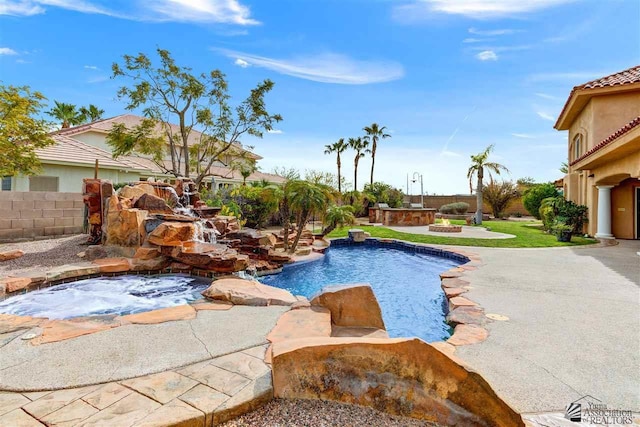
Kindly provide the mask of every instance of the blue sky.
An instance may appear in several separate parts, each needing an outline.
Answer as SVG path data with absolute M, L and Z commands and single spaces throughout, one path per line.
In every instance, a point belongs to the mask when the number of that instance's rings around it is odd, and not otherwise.
M 268 109 L 284 116 L 276 131 L 259 140 L 244 140 L 265 158 L 259 164 L 267 172 L 278 166 L 335 171 L 335 157 L 323 155 L 323 147 L 342 137 L 360 136 L 362 127 L 375 122 L 387 126 L 393 137 L 380 145 L 376 161 L 376 178 L 406 190 L 406 174 L 423 173 L 426 193 L 468 193 L 466 174 L 470 156 L 495 143 L 495 159 L 511 169 L 511 179 L 529 176 L 543 182 L 561 177 L 558 167 L 566 157 L 566 133 L 553 130 L 554 121 L 574 85 L 640 64 L 640 1 L 636 0 L 261 0 L 144 0 L 118 1 L 82 0 L 0 0 L 0 79 L 5 84 L 28 85 L 54 100 L 84 105 L 92 103 L 106 109 L 106 117 L 124 113 L 124 103 L 114 97 L 120 82 L 109 79 L 111 64 L 124 54 L 151 53 L 158 46 L 171 51 L 179 63 L 200 72 L 218 68 L 227 74 L 234 99 L 240 101 L 257 82 L 270 77 L 277 85 L 268 98 Z M 353 175 L 352 154 L 345 153 L 343 172 L 351 182 Z M 359 176 L 360 187 L 368 178 L 370 159 L 362 159 Z M 410 192 L 419 194 L 419 186 L 410 183 Z

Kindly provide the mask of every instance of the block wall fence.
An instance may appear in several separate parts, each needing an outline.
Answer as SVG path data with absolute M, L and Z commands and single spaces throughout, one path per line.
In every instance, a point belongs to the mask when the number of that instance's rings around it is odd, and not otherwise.
M 464 202 L 469 204 L 469 212 L 475 212 L 477 204 L 476 203 L 476 195 L 462 195 L 440 196 L 430 196 L 424 195 L 424 207 L 438 209 L 443 205 L 458 202 Z M 522 199 L 520 198 L 512 202 L 505 212 L 511 215 L 519 213 L 527 217 L 529 214 L 522 203 Z M 405 201 L 412 203 L 420 203 L 420 195 L 413 195 L 409 196 L 405 196 Z M 485 201 L 483 208 L 484 213 L 491 213 L 491 208 Z
M 0 242 L 11 242 L 67 235 L 79 234 L 83 232 L 84 205 L 81 193 L 49 192 L 22 192 L 2 191 L 0 195 Z

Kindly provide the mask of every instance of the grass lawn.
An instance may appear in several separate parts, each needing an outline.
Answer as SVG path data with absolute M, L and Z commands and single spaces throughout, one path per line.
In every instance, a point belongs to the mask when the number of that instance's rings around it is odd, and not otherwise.
M 491 221 L 483 221 L 483 226 L 488 227 L 493 231 L 515 235 L 515 238 L 505 239 L 486 239 L 443 237 L 399 232 L 380 226 L 356 226 L 337 229 L 327 236 L 331 238 L 347 237 L 348 228 L 359 228 L 370 233 L 372 237 L 397 239 L 412 242 L 430 244 L 509 248 L 524 248 L 547 247 L 573 246 L 597 243 L 595 239 L 573 236 L 571 243 L 558 242 L 555 236 L 545 233 L 538 227 L 539 221 L 522 222 L 498 220 Z M 466 222 L 453 220 L 450 223 L 462 225 Z

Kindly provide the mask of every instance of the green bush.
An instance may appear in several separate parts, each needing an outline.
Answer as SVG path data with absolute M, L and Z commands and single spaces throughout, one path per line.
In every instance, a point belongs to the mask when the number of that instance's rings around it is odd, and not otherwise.
M 523 204 L 526 210 L 537 219 L 541 219 L 540 214 L 540 208 L 544 199 L 556 197 L 560 194 L 553 183 L 545 183 L 536 185 L 526 190 L 523 195 Z
M 486 203 L 490 205 L 494 218 L 501 218 L 505 219 L 510 216 L 504 212 L 514 200 L 520 197 L 520 193 L 516 185 L 509 181 L 505 181 L 499 182 L 491 180 L 491 181 L 483 190 L 483 198 Z
M 278 203 L 274 200 L 269 200 L 266 196 L 264 187 L 242 186 L 233 189 L 230 194 L 230 200 L 224 202 L 225 206 L 237 205 L 243 217 L 246 221 L 246 225 L 251 228 L 263 228 L 267 226 L 270 218 L 275 214 L 278 208 Z
M 539 212 L 545 230 L 553 232 L 554 228 L 558 223 L 570 227 L 572 234 L 582 234 L 584 224 L 588 222 L 588 208 L 583 205 L 579 205 L 571 201 L 565 199 L 560 196 L 543 199 Z
M 445 214 L 453 214 L 462 215 L 467 213 L 469 208 L 469 204 L 465 202 L 457 202 L 455 203 L 446 204 L 440 207 L 439 212 Z
M 402 191 L 394 188 L 390 185 L 382 182 L 375 182 L 372 184 L 365 184 L 363 192 L 363 195 L 370 204 L 377 203 L 385 203 L 394 208 L 402 207 L 404 195 Z

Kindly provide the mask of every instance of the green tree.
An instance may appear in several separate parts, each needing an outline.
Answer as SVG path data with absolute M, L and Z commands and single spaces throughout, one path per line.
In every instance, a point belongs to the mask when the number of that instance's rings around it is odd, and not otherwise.
M 81 124 L 85 121 L 85 116 L 77 109 L 76 105 L 54 101 L 55 107 L 48 111 L 47 114 L 53 117 L 61 122 L 62 129 L 68 128 L 73 125 L 73 126 Z
M 356 153 L 354 159 L 354 191 L 357 191 L 357 174 L 358 166 L 360 159 L 364 157 L 366 148 L 367 149 L 368 145 L 367 141 L 360 137 L 355 138 L 349 138 L 348 143 L 349 147 L 353 149 Z
M 564 174 L 568 174 L 569 172 L 569 167 L 567 162 L 563 162 L 562 161 L 561 166 L 559 169 L 560 172 Z
M 330 233 L 338 226 L 342 227 L 347 224 L 352 224 L 355 222 L 354 209 L 352 206 L 348 205 L 339 206 L 335 205 L 331 205 L 326 211 L 324 217 L 324 223 L 326 224 L 321 233 L 323 237 Z
M 367 142 L 371 144 L 371 148 L 366 151 L 371 154 L 371 161 L 370 184 L 374 184 L 374 173 L 375 159 L 377 147 L 377 143 L 382 139 L 386 139 L 392 136 L 389 134 L 385 133 L 387 127 L 383 126 L 381 127 L 376 123 L 374 123 L 369 126 L 363 128 L 366 134 L 364 138 Z
M 475 155 L 471 155 L 471 159 L 472 163 L 467 172 L 467 178 L 469 179 L 470 191 L 472 194 L 473 192 L 472 182 L 474 175 L 477 179 L 476 197 L 477 199 L 476 224 L 482 224 L 483 204 L 483 182 L 485 170 L 487 171 L 490 177 L 492 172 L 498 175 L 503 171 L 509 172 L 505 166 L 495 162 L 489 162 L 488 158 L 494 147 L 493 143 L 487 147 L 484 151 Z
M 283 118 L 277 114 L 270 114 L 266 108 L 265 96 L 274 88 L 274 82 L 265 80 L 252 89 L 249 96 L 233 109 L 229 104 L 228 84 L 224 74 L 219 70 L 213 70 L 208 73 L 194 74 L 190 68 L 177 65 L 169 51 L 157 48 L 160 63 L 158 67 L 154 66 L 150 58 L 142 52 L 136 56 L 124 55 L 122 64 L 114 63 L 112 69 L 114 77 L 129 80 L 132 85 L 120 87 L 117 97 L 127 100 L 127 110 L 142 109 L 146 120 L 130 129 L 116 123 L 107 137 L 115 156 L 138 153 L 150 156 L 161 169 L 175 176 L 191 177 L 191 171 L 196 170 L 194 181 L 199 185 L 205 177 L 211 175 L 211 166 L 225 156 L 236 156 L 242 153 L 240 139 L 244 134 L 261 138 L 264 131 L 272 130 L 274 124 Z M 165 165 L 168 150 L 169 164 Z
M 296 216 L 297 231 L 294 241 L 289 249 L 289 253 L 294 254 L 302 233 L 311 217 L 315 213 L 324 212 L 331 199 L 330 191 L 325 185 L 315 184 L 303 180 L 289 181 L 287 190 L 291 211 Z
M 498 182 L 491 179 L 489 184 L 483 189 L 483 195 L 484 201 L 486 201 L 492 209 L 493 217 L 502 219 L 504 212 L 513 201 L 520 197 L 520 193 L 517 186 L 513 182 L 507 181 Z
M 367 200 L 374 203 L 386 203 L 393 208 L 402 207 L 404 195 L 402 191 L 394 188 L 390 185 L 382 182 L 375 182 L 372 184 L 365 184 L 363 192 Z
M 88 121 L 90 123 L 97 121 L 102 119 L 105 112 L 105 110 L 99 108 L 92 104 L 87 107 L 81 107 L 79 111 L 84 116 L 84 121 Z
M 246 186 L 246 181 L 248 177 L 258 169 L 254 161 L 250 161 L 247 159 L 239 159 L 234 161 L 230 165 L 231 169 L 240 173 L 243 178 L 243 186 Z
M 541 219 L 540 212 L 540 208 L 544 199 L 558 197 L 560 194 L 553 183 L 546 183 L 542 184 L 538 184 L 526 190 L 523 194 L 523 204 L 526 210 L 537 219 Z
M 49 135 L 50 122 L 40 118 L 46 99 L 40 92 L 32 92 L 28 86 L 17 87 L 0 85 L 0 154 L 0 176 L 12 176 L 18 174 L 31 175 L 36 173 L 40 168 L 40 163 L 35 150 L 54 144 L 54 140 Z
M 341 194 L 342 190 L 341 181 L 342 181 L 341 170 L 341 155 L 349 146 L 344 140 L 344 138 L 340 138 L 339 140 L 334 143 L 329 145 L 325 145 L 325 149 L 324 154 L 330 154 L 335 152 L 337 157 L 337 165 L 338 177 L 337 182 L 338 186 L 338 190 Z

